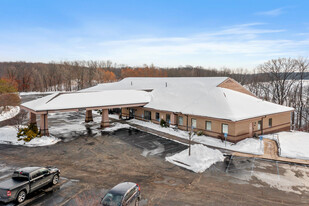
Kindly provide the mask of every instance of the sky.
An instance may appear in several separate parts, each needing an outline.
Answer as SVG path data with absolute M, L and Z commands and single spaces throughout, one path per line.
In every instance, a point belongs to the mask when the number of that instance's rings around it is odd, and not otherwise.
M 190 65 L 197 66 L 223 68 L 221 67 L 253 69 L 262 63 L 274 58 L 285 57 L 309 57 L 309 1 L 305 0 L 174 0 L 128 0 L 124 1 L 118 0 L 60 0 L 0 0 L 0 61 L 16 61 L 39 62 L 86 60 L 109 60 L 118 64 L 123 64 L 131 66 L 140 66 L 144 64 L 165 67 L 174 67 Z

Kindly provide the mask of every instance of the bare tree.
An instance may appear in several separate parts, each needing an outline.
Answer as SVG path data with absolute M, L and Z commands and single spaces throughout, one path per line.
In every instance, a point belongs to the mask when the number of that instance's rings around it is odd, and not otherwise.
M 275 102 L 282 105 L 286 103 L 287 96 L 289 95 L 291 89 L 295 82 L 295 72 L 297 68 L 297 62 L 295 59 L 287 58 L 280 58 L 278 59 L 274 59 L 267 62 L 263 64 L 258 67 L 259 72 L 264 73 L 267 77 L 266 81 L 269 81 L 270 85 L 271 86 L 267 88 L 273 90 L 274 91 L 270 92 L 273 96 L 272 97 L 273 102 Z

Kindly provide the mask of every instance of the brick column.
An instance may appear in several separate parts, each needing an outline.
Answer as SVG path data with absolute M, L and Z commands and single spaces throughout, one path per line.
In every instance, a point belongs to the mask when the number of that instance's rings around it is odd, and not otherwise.
M 171 117 L 170 122 L 171 120 L 171 125 L 174 126 L 176 125 L 176 115 L 173 113 L 171 113 L 170 119 Z
M 110 126 L 109 123 L 108 109 L 103 109 L 102 111 L 102 115 L 101 128 L 109 127 Z
M 89 122 L 93 121 L 92 110 L 86 110 L 86 114 L 85 121 L 86 123 Z
M 31 112 L 29 112 L 29 124 L 37 124 L 36 119 L 36 114 Z
M 41 136 L 49 136 L 48 125 L 48 121 L 47 114 L 41 114 L 40 119 L 40 128 Z

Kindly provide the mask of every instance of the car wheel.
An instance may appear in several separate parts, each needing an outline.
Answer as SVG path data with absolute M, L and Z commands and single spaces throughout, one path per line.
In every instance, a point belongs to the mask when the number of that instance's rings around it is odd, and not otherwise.
M 139 201 L 140 200 L 136 199 L 135 204 L 135 206 L 139 206 Z
M 52 184 L 54 185 L 58 184 L 59 180 L 59 175 L 54 175 L 53 179 L 52 180 Z
M 20 203 L 24 202 L 24 201 L 26 198 L 26 193 L 23 189 L 23 191 L 20 191 L 18 194 L 17 198 L 17 202 Z

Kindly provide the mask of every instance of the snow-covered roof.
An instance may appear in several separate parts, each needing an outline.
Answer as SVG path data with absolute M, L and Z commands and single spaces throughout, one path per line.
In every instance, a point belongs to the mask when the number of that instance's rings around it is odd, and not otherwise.
M 201 116 L 204 116 L 221 119 L 225 119 L 233 121 L 237 121 L 271 114 L 289 111 L 293 111 L 293 108 L 284 106 L 261 100 L 253 96 L 217 86 L 228 78 L 226 77 L 209 77 L 191 78 L 186 77 L 182 78 L 126 78 L 118 82 L 101 84 L 84 90 L 82 91 L 95 91 L 118 90 L 146 90 L 150 91 L 151 101 L 143 107 L 159 110 L 169 111 Z
M 35 100 L 27 102 L 22 104 L 22 106 L 37 112 L 40 111 L 63 110 L 75 109 L 88 108 L 103 107 L 123 105 L 145 104 L 150 101 L 150 97 L 148 93 L 144 91 L 128 90 L 119 90 L 115 91 L 108 91 L 86 92 L 60 93 L 58 92 Z

